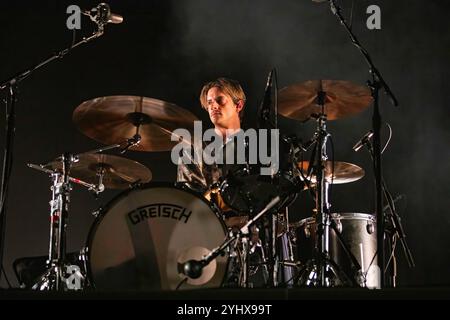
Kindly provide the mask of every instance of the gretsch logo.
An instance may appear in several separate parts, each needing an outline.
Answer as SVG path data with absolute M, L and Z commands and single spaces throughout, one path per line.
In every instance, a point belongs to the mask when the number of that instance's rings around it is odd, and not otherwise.
M 128 218 L 133 225 L 135 225 L 145 220 L 152 218 L 168 218 L 186 222 L 187 223 L 193 211 L 189 211 L 184 207 L 172 204 L 162 203 L 158 203 L 142 207 L 140 207 L 128 213 Z

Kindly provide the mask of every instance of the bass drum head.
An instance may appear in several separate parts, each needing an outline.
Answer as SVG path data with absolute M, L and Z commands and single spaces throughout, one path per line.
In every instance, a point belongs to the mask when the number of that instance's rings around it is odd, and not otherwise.
M 193 280 L 181 274 L 181 264 L 192 259 L 198 260 L 222 243 L 226 236 L 226 227 L 216 212 L 207 201 L 191 192 L 175 187 L 171 184 L 152 183 L 125 192 L 110 202 L 95 222 L 90 232 L 87 245 L 88 255 L 88 271 L 90 279 L 97 290 L 152 290 L 159 289 L 166 290 L 220 287 L 224 279 L 228 260 L 228 256 L 219 256 L 203 269 L 202 277 Z

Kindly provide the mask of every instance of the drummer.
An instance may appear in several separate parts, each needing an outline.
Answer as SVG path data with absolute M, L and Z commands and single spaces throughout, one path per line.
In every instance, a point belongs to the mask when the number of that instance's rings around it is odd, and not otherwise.
M 203 108 L 208 112 L 210 120 L 214 126 L 214 130 L 217 135 L 223 139 L 224 144 L 228 142 L 234 134 L 240 131 L 244 108 L 246 100 L 246 96 L 239 82 L 235 80 L 222 77 L 210 82 L 206 83 L 203 87 L 200 94 L 200 102 Z M 218 183 L 223 174 L 221 166 L 215 163 L 209 165 L 204 162 L 200 155 L 197 161 L 191 159 L 190 163 L 179 162 L 178 167 L 177 181 L 186 183 L 192 189 L 205 195 L 218 205 L 224 211 L 230 210 L 223 202 L 213 186 Z M 202 152 L 202 150 L 192 150 L 195 152 Z M 191 154 L 187 155 L 192 158 Z

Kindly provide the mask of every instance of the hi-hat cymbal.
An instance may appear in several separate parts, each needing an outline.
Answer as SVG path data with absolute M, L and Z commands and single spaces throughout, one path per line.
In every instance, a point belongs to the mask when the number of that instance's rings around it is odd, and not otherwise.
M 141 136 L 141 140 L 139 144 L 130 148 L 131 150 L 142 151 L 169 151 L 177 142 L 171 141 L 171 134 L 175 129 L 182 128 L 192 130 L 194 122 L 198 118 L 190 112 L 174 104 L 159 100 L 145 97 L 135 96 L 109 96 L 97 98 L 84 102 L 76 108 L 73 114 L 73 120 L 81 132 L 93 139 L 107 145 L 120 144 L 131 138 L 137 133 Z
M 95 184 L 99 183 L 99 174 L 103 172 L 102 182 L 106 189 L 126 189 L 131 185 L 137 183 L 145 183 L 150 181 L 152 177 L 150 169 L 138 162 L 117 156 L 102 154 L 85 153 L 78 156 L 78 161 L 73 163 L 70 170 L 70 176 L 79 179 L 88 183 Z M 53 161 L 44 167 L 54 170 L 62 170 L 62 165 L 61 161 Z
M 327 116 L 327 120 L 334 120 L 359 113 L 371 104 L 373 100 L 370 91 L 366 86 L 357 85 L 348 81 L 336 80 L 310 80 L 305 82 L 296 84 L 280 89 L 278 93 L 278 113 L 288 118 L 301 121 L 306 121 L 310 119 L 312 115 L 321 113 L 321 108 L 318 103 L 319 91 L 325 92 L 324 105 L 324 112 Z
M 326 182 L 336 184 L 341 184 L 348 183 L 356 181 L 360 179 L 365 175 L 365 171 L 360 167 L 354 164 L 346 162 L 334 161 L 334 171 L 333 168 L 333 161 L 326 161 L 325 168 L 325 176 Z M 303 161 L 298 163 L 297 162 L 297 167 L 301 170 L 304 176 L 313 183 L 316 183 L 316 175 L 309 176 L 308 169 L 311 170 L 313 169 L 309 167 L 309 161 Z

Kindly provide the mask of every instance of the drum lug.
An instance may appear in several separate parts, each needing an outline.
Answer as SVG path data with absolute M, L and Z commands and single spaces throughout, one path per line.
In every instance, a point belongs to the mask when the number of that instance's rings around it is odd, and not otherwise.
M 366 227 L 366 231 L 367 229 L 368 234 L 373 234 L 375 230 L 374 224 L 370 221 L 368 221 Z
M 103 207 L 99 207 L 98 209 L 91 212 L 92 215 L 96 218 L 100 215 L 103 210 Z
M 307 224 L 307 226 L 306 224 L 304 230 L 305 236 L 306 238 L 310 238 L 311 236 L 311 226 Z
M 340 219 L 339 218 L 335 218 L 337 219 L 334 219 L 334 223 L 337 231 L 340 233 L 342 233 L 342 223 Z

